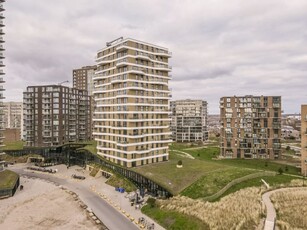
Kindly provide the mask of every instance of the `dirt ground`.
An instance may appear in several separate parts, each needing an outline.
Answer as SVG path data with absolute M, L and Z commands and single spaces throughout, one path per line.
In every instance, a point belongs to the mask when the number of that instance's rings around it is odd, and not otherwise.
M 0 200 L 0 229 L 8 229 L 12 230 L 23 229 L 37 229 L 41 230 L 50 229 L 99 229 L 87 216 L 86 211 L 80 207 L 71 195 L 53 184 L 36 179 L 21 178 L 21 181 L 25 188 L 21 191 L 18 190 L 13 197 L 6 199 Z

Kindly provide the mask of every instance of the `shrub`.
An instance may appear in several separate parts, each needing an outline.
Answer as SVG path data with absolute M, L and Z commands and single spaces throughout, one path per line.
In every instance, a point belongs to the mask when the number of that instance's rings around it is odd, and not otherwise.
M 218 202 L 210 203 L 200 199 L 194 200 L 184 196 L 176 196 L 166 200 L 158 200 L 157 202 L 162 210 L 166 210 L 175 211 L 186 215 L 195 217 L 201 220 L 210 227 L 208 229 L 253 229 L 253 226 L 258 226 L 262 212 L 261 205 L 261 189 L 253 187 L 253 188 L 242 189 L 228 196 L 223 198 Z
M 286 150 L 289 151 L 290 150 L 290 146 L 286 146 Z
M 156 199 L 155 199 L 151 197 L 150 196 L 147 200 L 147 203 L 151 208 L 156 207 Z
M 182 160 L 179 160 L 177 164 L 178 165 L 182 165 Z
M 288 166 L 285 166 L 285 171 L 288 172 Z
M 283 174 L 283 169 L 280 167 L 278 170 L 278 172 L 280 175 Z
M 280 227 L 280 229 L 307 229 L 306 213 L 307 211 L 307 190 L 303 188 L 295 188 L 287 190 L 278 191 L 270 196 L 273 202 L 277 212 L 277 223 Z M 293 208 L 298 207 L 300 208 Z
M 265 163 L 265 167 L 268 167 L 268 162 L 266 161 Z

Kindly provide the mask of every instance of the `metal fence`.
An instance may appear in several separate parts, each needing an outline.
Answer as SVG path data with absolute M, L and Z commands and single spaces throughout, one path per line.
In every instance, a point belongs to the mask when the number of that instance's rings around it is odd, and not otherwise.
M 12 150 L 6 151 L 7 154 L 13 156 L 21 156 L 29 154 L 36 154 L 40 155 L 46 159 L 44 160 L 67 164 L 68 166 L 73 165 L 79 165 L 83 167 L 87 164 L 92 163 L 96 163 L 113 171 L 125 177 L 132 182 L 139 188 L 141 193 L 143 193 L 146 191 L 158 197 L 167 198 L 172 196 L 171 192 L 164 188 L 160 185 L 148 178 L 138 173 L 105 160 L 99 156 L 88 151 L 84 149 L 79 149 L 85 146 L 85 144 L 65 144 L 65 145 L 57 147 L 28 148 L 21 150 Z

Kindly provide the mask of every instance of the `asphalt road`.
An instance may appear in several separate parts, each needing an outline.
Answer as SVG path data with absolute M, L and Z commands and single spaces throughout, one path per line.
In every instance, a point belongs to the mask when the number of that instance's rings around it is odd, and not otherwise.
M 50 174 L 44 174 L 26 171 L 22 168 L 15 168 L 13 167 L 9 169 L 18 173 L 18 174 L 36 178 L 40 178 L 46 180 L 59 184 L 76 193 L 79 197 L 95 214 L 104 224 L 106 226 L 111 230 L 135 230 L 139 228 L 129 220 L 117 210 L 102 199 L 95 193 L 85 186 L 80 183 L 75 183 L 71 181 L 53 176 Z

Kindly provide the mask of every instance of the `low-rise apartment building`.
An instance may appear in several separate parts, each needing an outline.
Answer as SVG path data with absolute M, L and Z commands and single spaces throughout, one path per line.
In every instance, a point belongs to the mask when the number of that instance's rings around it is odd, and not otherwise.
M 220 149 L 220 156 L 227 158 L 251 158 L 276 159 L 280 157 L 281 151 L 281 96 L 252 96 L 251 95 L 239 97 L 235 96 L 231 97 L 222 97 L 220 100 L 220 118 L 221 126 Z
M 86 141 L 90 139 L 91 134 L 90 109 L 90 98 L 87 91 L 63 86 L 61 85 L 46 85 L 42 86 L 29 86 L 23 94 L 24 133 L 24 138 L 27 146 L 54 146 L 63 144 L 69 142 L 75 142 Z

